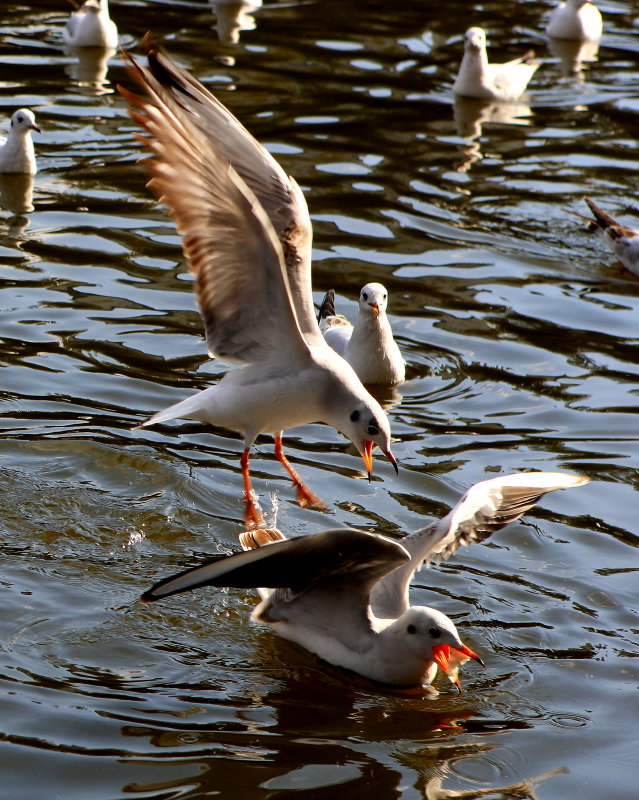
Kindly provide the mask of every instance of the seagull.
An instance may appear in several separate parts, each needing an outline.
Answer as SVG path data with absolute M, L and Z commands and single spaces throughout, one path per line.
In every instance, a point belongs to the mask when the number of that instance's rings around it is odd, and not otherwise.
M 570 211 L 571 214 L 587 221 L 589 231 L 597 233 L 612 251 L 624 267 L 634 274 L 639 276 L 639 230 L 629 228 L 622 225 L 598 206 L 590 198 L 586 197 L 584 199 L 594 215 L 594 219 L 585 215 Z
M 73 12 L 63 32 L 63 38 L 66 45 L 73 47 L 91 47 L 114 48 L 118 47 L 118 32 L 115 23 L 111 20 L 109 15 L 108 0 L 87 0 Z
M 373 282 L 365 285 L 360 292 L 358 317 L 353 327 L 344 316 L 335 314 L 335 294 L 332 289 L 327 292 L 320 307 L 318 322 L 326 342 L 351 365 L 363 384 L 395 385 L 405 381 L 405 364 L 394 338 L 386 313 L 388 294 L 386 288 L 382 284 Z
M 345 527 L 288 539 L 277 529 L 261 529 L 244 532 L 240 540 L 246 552 L 215 558 L 204 564 L 159 581 L 140 597 L 146 603 L 203 586 L 257 588 L 261 599 L 251 619 L 271 625 L 279 635 L 306 648 L 330 664 L 350 670 L 373 681 L 397 687 L 431 685 L 440 667 L 461 692 L 458 668 L 470 658 L 482 663 L 480 657 L 463 643 L 453 622 L 438 609 L 410 605 L 409 588 L 412 578 L 426 560 L 446 558 L 474 540 L 481 541 L 527 512 L 546 492 L 583 485 L 590 479 L 562 472 L 530 472 L 489 479 L 474 485 L 445 517 L 397 541 Z
M 391 437 L 388 419 L 377 401 L 366 390 L 352 368 L 325 343 L 315 318 L 311 287 L 311 223 L 304 197 L 296 182 L 203 85 L 148 44 L 148 70 L 129 58 L 130 70 L 150 98 L 150 102 L 120 89 L 138 111 L 130 111 L 132 118 L 154 138 L 139 137 L 156 157 L 145 161 L 152 176 L 149 185 L 168 206 L 182 235 L 184 252 L 195 279 L 195 290 L 203 318 L 209 353 L 241 367 L 227 373 L 220 382 L 150 417 L 142 426 L 187 417 L 243 433 L 244 442 L 241 464 L 244 483 L 245 524 L 264 524 L 250 481 L 248 451 L 260 432 L 274 435 L 276 456 L 291 476 L 301 505 L 326 506 L 304 484 L 282 452 L 282 431 L 289 427 L 319 421 L 333 426 L 353 442 L 363 459 L 370 481 L 372 470 L 372 450 L 376 444 L 398 470 L 390 445 Z
M 31 131 L 41 132 L 35 121 L 35 116 L 31 110 L 24 108 L 15 111 L 11 118 L 9 135 L 0 149 L 0 173 L 18 173 L 32 175 L 36 174 L 37 168 Z
M 595 4 L 588 0 L 567 0 L 562 2 L 553 10 L 546 28 L 546 32 L 549 37 L 561 39 L 583 41 L 598 41 L 602 35 L 603 26 L 601 13 Z
M 489 64 L 486 50 L 486 33 L 481 27 L 470 27 L 465 34 L 464 54 L 452 91 L 458 95 L 480 99 L 504 101 L 515 101 L 524 93 L 531 78 L 540 65 L 534 58 L 534 51 L 530 51 L 521 58 L 500 64 Z

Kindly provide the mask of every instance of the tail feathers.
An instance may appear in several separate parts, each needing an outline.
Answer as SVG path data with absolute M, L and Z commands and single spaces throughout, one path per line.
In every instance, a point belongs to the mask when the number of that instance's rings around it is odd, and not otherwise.
M 318 316 L 318 322 L 328 317 L 335 315 L 335 291 L 331 289 L 327 291 L 327 292 L 320 306 Z
M 137 427 L 144 427 L 174 419 L 184 418 L 201 419 L 201 403 L 200 398 L 203 392 L 200 392 L 195 395 L 157 412 Z
M 259 528 L 253 530 L 245 531 L 239 534 L 239 540 L 243 550 L 248 550 L 257 549 L 268 544 L 286 539 L 285 535 L 275 528 L 271 529 L 263 528 Z

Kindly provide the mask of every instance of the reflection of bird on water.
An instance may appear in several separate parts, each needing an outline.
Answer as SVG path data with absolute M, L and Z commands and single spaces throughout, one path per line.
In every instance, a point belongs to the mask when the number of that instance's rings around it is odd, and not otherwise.
M 547 35 L 552 38 L 579 41 L 597 41 L 601 38 L 603 29 L 602 16 L 596 5 L 589 0 L 564 0 L 553 10 L 546 28 Z
M 485 480 L 473 486 L 445 517 L 398 541 L 350 529 L 334 529 L 287 540 L 278 530 L 253 529 L 239 536 L 245 552 L 230 556 L 222 556 L 156 583 L 141 599 L 148 602 L 203 586 L 258 588 L 262 600 L 252 614 L 253 619 L 273 625 L 276 632 L 312 652 L 328 662 L 383 684 L 407 687 L 431 684 L 439 666 L 459 689 L 458 667 L 470 658 L 481 659 L 462 642 L 453 621 L 437 609 L 410 605 L 409 590 L 412 577 L 427 559 L 449 557 L 462 545 L 483 539 L 518 518 L 548 492 L 588 483 L 588 478 L 561 473 L 532 472 Z
M 249 481 L 249 450 L 259 433 L 274 434 L 277 458 L 291 475 L 302 505 L 324 505 L 305 485 L 284 456 L 281 441 L 283 429 L 320 420 L 336 428 L 351 440 L 362 456 L 369 477 L 372 469 L 372 450 L 376 443 L 396 467 L 390 448 L 390 428 L 386 414 L 362 384 L 350 366 L 325 343 L 315 318 L 311 288 L 311 223 L 304 197 L 297 184 L 217 99 L 185 71 L 151 48 L 147 70 L 132 62 L 131 71 L 153 101 L 149 102 L 125 93 L 141 113 L 132 113 L 133 118 L 155 138 L 144 141 L 157 157 L 147 162 L 152 174 L 151 186 L 172 209 L 194 280 L 210 353 L 242 367 L 228 373 L 215 385 L 154 415 L 144 425 L 183 417 L 196 419 L 244 433 L 242 461 L 246 524 L 264 524 Z
M 70 78 L 82 86 L 91 88 L 98 91 L 108 83 L 106 77 L 108 70 L 108 61 L 117 51 L 111 47 L 67 47 L 69 54 L 74 56 L 78 60 L 66 66 L 66 71 Z
M 7 222 L 10 233 L 15 236 L 29 226 L 29 220 L 26 214 L 34 210 L 32 202 L 33 196 L 34 178 L 32 174 L 18 173 L 11 174 L 5 173 L 0 173 L 0 207 L 14 214 Z
M 236 0 L 211 0 L 211 4 L 216 17 L 216 23 L 214 27 L 217 32 L 220 42 L 227 44 L 238 44 L 240 36 L 240 31 L 247 31 L 255 29 L 256 23 L 252 13 L 262 6 L 262 0 L 247 0 L 243 3 Z
M 473 98 L 503 101 L 517 100 L 525 91 L 530 80 L 539 66 L 539 62 L 534 60 L 534 53 L 531 51 L 522 57 L 502 64 L 492 64 L 488 62 L 485 31 L 479 27 L 472 27 L 466 31 L 463 57 L 453 88 L 455 94 Z
M 35 115 L 28 109 L 23 108 L 15 111 L 11 118 L 9 133 L 4 143 L 0 149 L 0 173 L 19 173 L 35 175 L 37 170 L 34 148 L 31 136 L 32 131 L 41 132 L 35 121 Z
M 591 210 L 593 218 L 574 212 L 570 211 L 571 214 L 587 221 L 589 230 L 598 234 L 626 269 L 639 276 L 639 230 L 630 228 L 622 225 L 597 205 L 589 198 L 584 197 L 585 201 Z
M 394 385 L 403 382 L 405 375 L 405 364 L 394 338 L 386 312 L 388 300 L 388 293 L 384 286 L 378 283 L 368 283 L 362 288 L 359 298 L 359 312 L 355 325 L 351 325 L 342 315 L 335 315 L 334 290 L 329 290 L 323 300 L 319 312 L 319 325 L 327 343 L 351 365 L 363 384 Z
M 109 17 L 108 0 L 87 0 L 72 13 L 63 32 L 63 38 L 66 45 L 76 47 L 91 47 L 116 48 L 118 44 L 118 34 L 116 25 Z
M 575 77 L 579 79 L 583 79 L 582 67 L 585 62 L 593 62 L 597 60 L 599 45 L 599 41 L 583 41 L 563 39 L 555 39 L 551 38 L 548 43 L 549 49 L 552 54 L 560 60 L 563 75 L 567 77 Z

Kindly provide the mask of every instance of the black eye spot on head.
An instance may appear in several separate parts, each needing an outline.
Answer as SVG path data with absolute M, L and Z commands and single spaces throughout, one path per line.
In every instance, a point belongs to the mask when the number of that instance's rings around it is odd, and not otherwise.
M 385 300 L 387 299 L 387 295 L 385 292 L 383 295 L 383 299 Z
M 430 628 L 428 632 L 431 637 L 435 639 L 439 638 L 441 635 L 441 630 L 437 628 Z
M 413 634 L 417 633 L 417 629 L 415 625 L 411 624 L 409 624 L 406 630 L 408 634 Z
M 379 426 L 376 420 L 372 419 L 367 428 L 367 432 L 371 435 L 375 435 L 379 434 Z
M 351 421 L 356 422 L 359 418 L 361 413 L 357 410 L 355 410 L 351 413 L 350 417 Z
M 362 292 L 362 297 L 366 302 L 368 298 L 368 296 L 366 292 Z

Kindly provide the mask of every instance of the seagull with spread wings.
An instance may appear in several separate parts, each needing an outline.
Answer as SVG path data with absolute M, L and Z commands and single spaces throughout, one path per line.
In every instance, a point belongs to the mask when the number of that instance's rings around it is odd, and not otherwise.
M 249 449 L 259 433 L 271 433 L 275 439 L 275 455 L 292 477 L 301 505 L 324 505 L 305 485 L 283 454 L 281 438 L 285 428 L 318 421 L 331 425 L 351 440 L 362 457 L 370 480 L 373 448 L 376 444 L 396 468 L 388 419 L 377 401 L 366 390 L 352 368 L 325 343 L 315 318 L 311 286 L 311 223 L 304 196 L 294 179 L 286 174 L 272 156 L 204 86 L 147 42 L 149 68 L 144 68 L 129 57 L 130 71 L 150 99 L 145 100 L 120 89 L 135 109 L 130 115 L 153 138 L 139 137 L 156 157 L 146 160 L 151 176 L 150 187 L 168 206 L 182 236 L 183 249 L 192 272 L 210 354 L 242 368 L 228 372 L 219 383 L 152 416 L 143 426 L 186 416 L 243 433 L 244 449 L 241 461 L 245 492 L 245 524 L 262 525 L 263 521 L 249 478 Z

